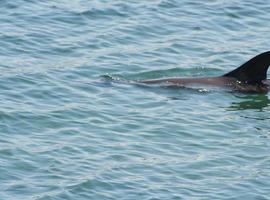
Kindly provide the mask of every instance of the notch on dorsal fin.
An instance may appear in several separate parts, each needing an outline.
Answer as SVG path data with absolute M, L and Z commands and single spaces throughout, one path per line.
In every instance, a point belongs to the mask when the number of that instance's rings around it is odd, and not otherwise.
M 242 82 L 250 84 L 262 84 L 262 80 L 265 80 L 267 77 L 267 71 L 269 67 L 270 63 L 270 51 L 269 51 L 258 55 L 248 61 L 236 69 L 222 76 L 228 77 L 232 77 Z

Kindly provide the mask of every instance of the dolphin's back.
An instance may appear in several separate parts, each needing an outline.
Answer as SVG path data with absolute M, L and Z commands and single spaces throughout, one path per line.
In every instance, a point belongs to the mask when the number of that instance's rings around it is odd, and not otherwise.
M 270 51 L 258 55 L 254 57 L 239 67 L 232 71 L 223 75 L 224 76 L 214 77 L 190 78 L 176 78 L 154 79 L 138 81 L 141 83 L 150 84 L 163 84 L 183 86 L 189 86 L 206 85 L 222 87 L 228 87 L 234 90 L 249 92 L 249 91 L 254 92 L 265 92 L 270 90 L 270 81 L 266 80 L 267 76 L 267 71 L 269 67 L 270 63 Z

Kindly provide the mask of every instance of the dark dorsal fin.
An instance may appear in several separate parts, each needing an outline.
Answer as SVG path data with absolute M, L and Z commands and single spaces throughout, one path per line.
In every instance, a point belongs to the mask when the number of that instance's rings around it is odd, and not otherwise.
M 222 76 L 228 77 L 232 77 L 235 78 L 240 81 L 245 83 L 252 84 L 257 83 L 261 84 L 263 79 L 264 81 L 267 77 L 267 71 L 269 67 L 270 63 L 270 51 L 269 51 L 258 55 L 248 61 L 236 69 Z

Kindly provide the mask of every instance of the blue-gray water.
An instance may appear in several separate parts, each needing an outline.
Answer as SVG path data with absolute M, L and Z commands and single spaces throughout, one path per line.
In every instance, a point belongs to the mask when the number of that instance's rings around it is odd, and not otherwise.
M 220 75 L 233 69 L 257 54 L 270 49 L 270 25 L 269 2 L 260 0 L 213 0 L 205 1 L 183 0 L 140 0 L 91 0 L 59 0 L 45 1 L 23 0 L 1 0 L 0 25 L 0 100 L 0 199 L 71 200 L 92 200 L 115 199 L 119 200 L 196 199 L 269 199 L 270 189 L 270 94 L 243 94 L 207 88 L 187 89 L 156 87 L 147 87 L 115 81 L 116 80 L 136 80 L 176 76 L 211 76 Z

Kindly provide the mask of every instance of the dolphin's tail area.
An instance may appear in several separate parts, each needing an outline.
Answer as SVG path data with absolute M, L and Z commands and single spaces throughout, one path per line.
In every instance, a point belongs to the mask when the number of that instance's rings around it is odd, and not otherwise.
M 249 84 L 262 84 L 262 81 L 266 79 L 267 77 L 267 71 L 269 67 L 270 63 L 270 51 L 259 54 L 236 69 L 222 76 L 227 77 L 231 77 L 235 78 L 240 81 Z

